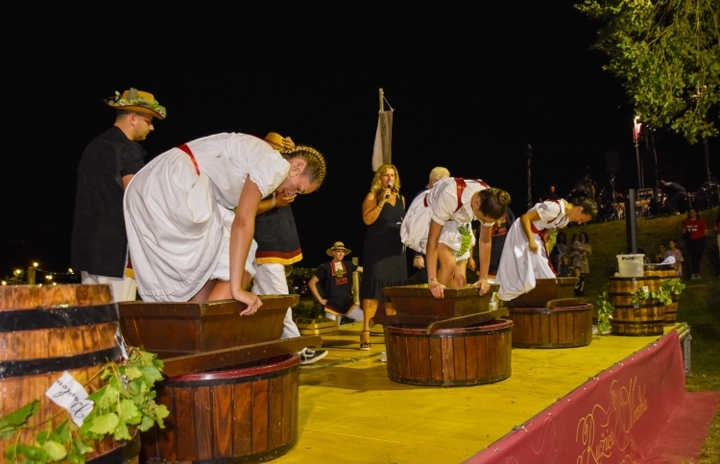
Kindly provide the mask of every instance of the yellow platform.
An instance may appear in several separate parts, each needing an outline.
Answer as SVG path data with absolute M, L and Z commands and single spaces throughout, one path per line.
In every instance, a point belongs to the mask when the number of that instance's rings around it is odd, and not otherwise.
M 589 346 L 565 349 L 512 349 L 512 376 L 506 380 L 491 384 L 465 387 L 424 387 L 394 383 L 387 378 L 386 363 L 381 361 L 381 353 L 385 347 L 382 326 L 374 327 L 371 334 L 372 350 L 368 352 L 358 350 L 361 324 L 343 325 L 337 333 L 323 336 L 324 346 L 329 352 L 328 356 L 314 364 L 301 367 L 299 394 L 298 443 L 293 449 L 272 463 L 369 463 L 460 463 L 482 450 L 592 377 L 656 340 L 657 336 L 643 337 L 595 336 Z

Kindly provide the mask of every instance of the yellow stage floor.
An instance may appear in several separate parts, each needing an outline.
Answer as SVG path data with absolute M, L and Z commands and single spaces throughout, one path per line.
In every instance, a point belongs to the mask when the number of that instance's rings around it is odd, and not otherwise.
M 460 463 L 482 450 L 595 375 L 656 340 L 657 336 L 644 337 L 596 336 L 589 346 L 569 349 L 512 349 L 512 377 L 493 384 L 465 387 L 423 387 L 394 383 L 387 378 L 386 363 L 381 361 L 381 353 L 385 348 L 382 326 L 373 327 L 371 352 L 358 351 L 361 324 L 342 325 L 338 333 L 323 335 L 324 346 L 329 352 L 328 356 L 314 364 L 301 367 L 299 394 L 298 443 L 294 448 L 272 463 L 369 463 Z

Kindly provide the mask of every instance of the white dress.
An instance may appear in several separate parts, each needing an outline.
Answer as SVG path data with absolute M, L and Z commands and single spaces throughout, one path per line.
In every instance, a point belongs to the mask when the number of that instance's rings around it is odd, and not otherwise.
M 537 278 L 553 278 L 557 276 L 551 265 L 544 243 L 544 231 L 564 227 L 568 224 L 569 220 L 565 214 L 564 201 L 549 200 L 536 205 L 527 212 L 537 211 L 541 219 L 532 222 L 533 234 L 539 250 L 535 253 L 531 251 L 528 245 L 528 240 L 524 232 L 519 218 L 515 220 L 508 233 L 502 253 L 496 277 L 496 281 L 499 285 L 498 297 L 504 301 L 509 301 L 535 288 Z
M 125 192 L 124 209 L 130 255 L 138 285 L 139 294 L 144 301 L 187 301 L 211 279 L 229 280 L 229 250 L 230 228 L 245 180 L 248 176 L 259 188 L 263 198 L 279 187 L 289 173 L 289 163 L 267 143 L 255 137 L 243 134 L 224 133 L 198 139 L 159 155 L 134 176 Z M 248 262 L 254 259 L 254 248 L 250 248 Z M 191 157 L 183 148 L 193 153 Z
M 421 253 L 426 253 L 427 240 L 431 220 L 443 226 L 438 242 L 445 244 L 454 251 L 458 261 L 469 258 L 469 250 L 457 257 L 457 253 L 461 248 L 463 235 L 457 229 L 464 225 L 471 236 L 471 246 L 475 244 L 475 238 L 471 230 L 470 223 L 475 217 L 472 210 L 471 201 L 473 195 L 477 192 L 489 188 L 484 182 L 477 180 L 469 180 L 457 178 L 444 178 L 436 183 L 432 188 L 418 195 L 410 205 L 401 226 L 401 239 L 405 245 Z M 465 184 L 458 197 L 458 183 Z

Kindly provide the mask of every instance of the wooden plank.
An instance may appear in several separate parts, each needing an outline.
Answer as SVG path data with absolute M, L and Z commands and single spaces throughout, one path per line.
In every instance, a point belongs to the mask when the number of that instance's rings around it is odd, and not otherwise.
M 202 431 L 196 430 L 194 414 L 195 389 L 190 386 L 185 388 L 176 388 L 174 402 L 176 410 L 175 418 L 177 419 L 174 425 L 177 433 L 177 454 L 178 460 L 183 460 L 190 461 L 195 459 L 196 437 Z
M 282 405 L 281 444 L 286 444 L 291 442 L 293 429 L 292 425 L 294 400 L 297 392 L 292 390 L 294 373 L 288 373 L 282 377 L 283 399 Z
M 397 338 L 398 356 L 397 362 L 399 373 L 399 377 L 403 379 L 410 379 L 410 363 L 407 343 L 408 336 L 407 336 Z
M 214 440 L 213 441 L 213 457 L 232 457 L 232 421 L 233 417 L 232 410 L 232 384 L 222 384 L 213 387 L 212 403 Z
M 454 356 L 452 338 L 448 337 L 441 337 L 442 355 L 443 380 L 455 380 Z
M 431 368 L 431 375 L 433 380 L 437 381 L 441 381 L 443 378 L 442 341 L 441 337 L 431 337 L 429 342 L 430 344 Z
M 431 371 L 430 346 L 430 342 L 428 337 L 418 337 L 417 345 L 418 355 L 418 363 L 419 367 L 418 374 L 419 378 L 426 379 L 431 379 L 432 377 Z
M 194 407 L 196 434 L 196 459 L 204 460 L 212 458 L 213 452 L 213 438 L 214 432 L 212 427 L 213 423 L 212 392 L 212 387 L 204 386 L 196 388 Z
M 386 350 L 388 361 L 387 367 L 389 376 L 392 378 L 399 378 L 400 372 L 399 359 L 398 336 L 386 330 L 385 332 Z
M 410 378 L 415 379 L 419 379 L 424 380 L 420 372 L 420 366 L 419 355 L 418 340 L 421 336 L 416 335 L 412 336 L 408 336 L 405 338 L 406 342 L 406 346 L 408 359 L 408 370 Z
M 246 456 L 252 453 L 252 442 L 253 436 L 252 431 L 253 427 L 252 418 L 252 383 L 246 382 L 233 384 L 233 396 L 232 400 L 233 404 L 233 417 L 232 426 L 233 448 L 235 456 Z
M 322 338 L 316 335 L 312 335 L 237 347 L 165 359 L 164 363 L 163 374 L 170 377 L 223 368 L 283 355 L 296 353 L 309 346 L 322 346 Z
M 268 405 L 268 400 L 269 380 L 267 379 L 253 381 L 252 408 L 252 419 L 253 423 L 252 434 L 252 454 L 268 451 L 268 434 L 269 428 Z
M 430 334 L 440 329 L 459 328 L 465 327 L 497 319 L 509 315 L 509 310 L 506 308 L 501 308 L 496 310 L 473 314 L 445 319 L 430 323 L 427 329 L 427 333 Z
M 452 337 L 454 373 L 454 379 L 461 380 L 467 379 L 465 344 L 465 336 L 458 336 Z
M 538 316 L 539 324 L 539 330 L 537 333 L 539 340 L 538 340 L 540 344 L 546 344 L 549 340 L 550 336 L 549 335 L 550 330 L 549 325 L 549 319 L 548 315 L 542 315 Z
M 474 336 L 469 337 L 465 337 L 465 345 L 466 367 L 466 377 L 469 379 L 476 379 L 478 370 L 478 337 Z
M 477 378 L 486 378 L 490 371 L 490 364 L 494 361 L 491 359 L 490 346 L 490 337 L 478 337 L 478 351 L 477 355 L 478 361 L 478 374 Z
M 560 343 L 565 343 L 567 339 L 567 324 L 568 320 L 565 313 L 559 313 L 551 315 L 556 321 L 557 328 L 554 339 L 551 337 L 550 343 L 554 345 Z
M 268 441 L 270 449 L 275 449 L 282 445 L 283 405 L 283 398 L 285 393 L 283 389 L 283 380 L 284 376 L 276 377 L 270 379 L 269 392 L 269 420 Z

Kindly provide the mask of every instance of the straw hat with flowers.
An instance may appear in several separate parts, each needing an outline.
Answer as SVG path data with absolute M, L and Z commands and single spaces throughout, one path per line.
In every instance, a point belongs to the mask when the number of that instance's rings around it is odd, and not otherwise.
M 116 91 L 114 97 L 109 97 L 104 101 L 107 105 L 118 110 L 123 110 L 146 114 L 161 120 L 165 119 L 166 115 L 166 108 L 158 103 L 152 94 L 132 88 L 128 89 L 121 94 Z

